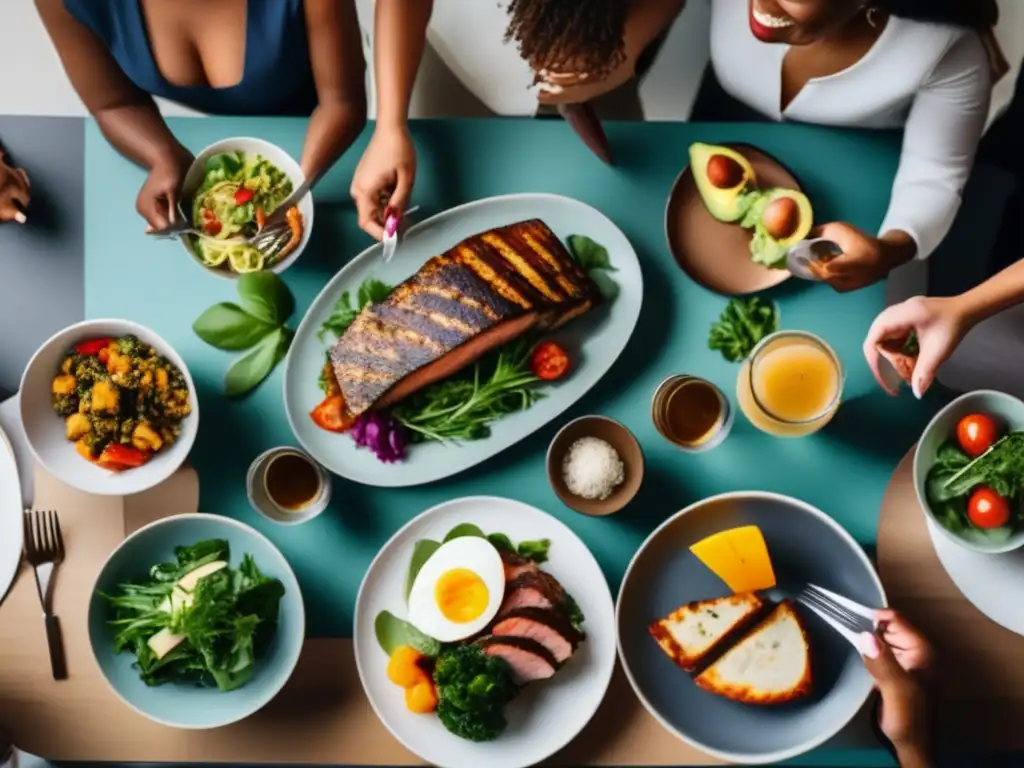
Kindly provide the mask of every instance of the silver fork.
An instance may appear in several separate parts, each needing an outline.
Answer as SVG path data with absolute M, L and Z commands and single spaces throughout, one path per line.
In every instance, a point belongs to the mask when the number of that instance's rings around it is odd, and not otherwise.
M 42 606 L 52 673 L 54 680 L 67 679 L 66 665 L 58 618 L 52 613 L 52 577 L 55 570 L 64 560 L 65 550 L 57 512 L 51 510 L 43 512 L 25 512 L 23 518 L 25 557 L 33 567 L 40 601 Z
M 273 256 L 288 240 L 291 236 L 291 229 L 286 220 L 287 211 L 297 205 L 310 191 L 316 180 L 315 178 L 306 178 L 295 191 L 268 216 L 262 228 L 252 237 L 248 239 L 248 244 L 260 251 L 266 257 Z
M 795 597 L 797 601 L 812 611 L 859 650 L 860 646 L 859 636 L 865 632 L 872 632 L 877 627 L 873 610 L 834 592 L 813 584 L 806 584 Z

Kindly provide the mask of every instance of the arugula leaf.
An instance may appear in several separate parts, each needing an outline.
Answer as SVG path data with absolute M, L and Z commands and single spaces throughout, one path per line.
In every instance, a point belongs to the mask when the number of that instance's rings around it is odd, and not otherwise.
M 222 350 L 236 351 L 248 349 L 275 330 L 275 325 L 265 322 L 254 317 L 235 304 L 222 302 L 214 305 L 197 318 L 192 327 L 197 336 L 209 345 Z
M 709 349 L 719 351 L 728 362 L 740 362 L 746 359 L 759 341 L 779 329 L 779 313 L 774 303 L 763 301 L 756 297 L 745 298 L 734 298 L 729 301 L 718 320 L 713 323 L 710 330 L 708 342 Z
M 971 458 L 960 448 L 955 439 L 950 439 L 941 445 L 936 453 L 934 466 L 946 470 L 958 471 L 966 466 L 971 462 Z
M 500 552 L 505 552 L 516 553 L 516 549 L 515 547 L 507 535 L 500 533 L 491 533 L 486 537 L 491 544 Z
M 539 564 L 543 563 L 547 561 L 551 543 L 548 539 L 531 541 L 524 541 L 519 544 L 517 550 L 518 555 Z
M 242 307 L 251 315 L 257 319 L 275 326 L 280 325 L 287 321 L 294 311 L 295 305 L 294 298 L 284 281 L 272 271 L 258 271 L 244 274 L 237 280 L 237 289 Z
M 408 600 L 415 579 L 421 569 L 428 559 L 440 548 L 441 544 L 435 541 L 427 539 L 417 540 L 414 546 L 413 553 L 411 558 L 405 586 L 405 599 Z
M 965 496 L 980 484 L 990 487 L 998 494 L 1008 499 L 1017 495 L 1024 489 L 1024 432 L 1013 432 L 1003 437 L 984 453 L 966 465 L 947 480 L 944 487 L 946 492 L 952 496 Z
M 398 646 L 406 645 L 414 648 L 426 656 L 435 657 L 441 652 L 440 642 L 422 633 L 412 625 L 387 611 L 381 611 L 377 616 L 374 623 L 375 635 L 379 645 L 389 657 Z
M 457 538 L 466 537 L 471 537 L 486 538 L 482 530 L 476 525 L 469 523 L 462 523 L 453 528 L 444 538 L 445 543 Z
M 490 435 L 490 424 L 506 415 L 527 409 L 544 395 L 532 388 L 539 380 L 530 369 L 529 357 L 534 341 L 526 336 L 495 351 L 461 373 L 427 387 L 402 401 L 391 411 L 391 415 L 419 439 L 441 442 L 484 439 Z
M 225 393 L 230 397 L 237 397 L 247 394 L 262 382 L 271 372 L 287 352 L 287 347 L 293 335 L 292 331 L 281 327 L 266 336 L 249 352 L 237 360 L 228 370 L 225 377 Z
M 336 302 L 328 318 L 322 325 L 317 334 L 321 342 L 327 334 L 342 335 L 366 305 L 385 300 L 395 288 L 373 278 L 363 282 L 357 290 L 354 299 L 349 292 L 343 293 Z

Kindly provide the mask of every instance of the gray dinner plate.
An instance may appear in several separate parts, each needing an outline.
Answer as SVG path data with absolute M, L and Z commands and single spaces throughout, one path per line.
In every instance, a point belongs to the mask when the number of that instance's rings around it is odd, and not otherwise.
M 813 694 L 809 699 L 781 706 L 755 706 L 732 702 L 700 689 L 689 676 L 661 651 L 648 632 L 648 624 L 688 602 L 728 595 L 730 590 L 688 550 L 692 544 L 719 531 L 750 524 L 759 526 L 765 537 L 779 584 L 791 587 L 813 582 L 867 605 L 881 607 L 887 603 L 882 585 L 868 558 L 852 537 L 822 511 L 794 498 L 763 492 L 738 492 L 707 498 L 674 515 L 651 534 L 635 555 L 625 575 L 617 603 L 618 651 L 631 684 L 646 708 L 667 729 L 689 744 L 730 762 L 756 765 L 788 759 L 817 747 L 842 729 L 863 706 L 873 687 L 857 650 L 808 610 L 800 611 L 808 629 L 812 656 Z

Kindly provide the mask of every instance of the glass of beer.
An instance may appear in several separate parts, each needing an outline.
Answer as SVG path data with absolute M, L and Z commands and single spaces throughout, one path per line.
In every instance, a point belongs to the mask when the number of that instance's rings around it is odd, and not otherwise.
M 815 433 L 830 422 L 841 401 L 844 374 L 839 358 L 826 342 L 813 334 L 799 331 L 780 331 L 766 337 L 758 344 L 742 367 L 737 382 L 737 399 L 740 408 L 754 426 L 771 435 L 783 437 L 800 437 Z
M 684 451 L 695 453 L 707 451 L 717 446 L 727 437 L 733 422 L 733 411 L 728 400 L 717 386 L 699 377 L 683 374 L 669 377 L 657 389 L 652 401 L 652 418 L 657 429 L 665 438 Z

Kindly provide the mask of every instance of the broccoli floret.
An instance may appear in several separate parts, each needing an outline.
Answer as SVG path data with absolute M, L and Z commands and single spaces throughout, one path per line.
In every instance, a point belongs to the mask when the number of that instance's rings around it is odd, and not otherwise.
M 117 340 L 118 347 L 121 355 L 132 357 L 140 355 L 143 350 L 144 345 L 134 335 L 125 335 Z
M 455 648 L 445 652 L 438 658 L 434 672 L 434 678 L 438 693 L 438 715 L 443 725 L 455 735 L 475 741 L 485 741 L 495 739 L 507 725 L 502 710 L 516 693 L 509 666 L 505 660 L 485 654 L 479 646 L 469 645 Z
M 53 407 L 56 413 L 65 417 L 77 412 L 79 401 L 77 394 L 65 394 L 53 396 Z

